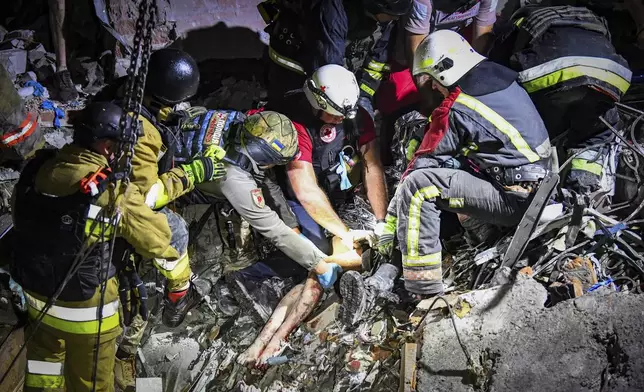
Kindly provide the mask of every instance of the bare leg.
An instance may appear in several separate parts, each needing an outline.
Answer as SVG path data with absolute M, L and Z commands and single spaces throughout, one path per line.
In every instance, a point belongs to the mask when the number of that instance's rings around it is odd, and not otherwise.
M 305 283 L 301 295 L 292 311 L 287 315 L 286 319 L 275 333 L 263 352 L 258 362 L 260 364 L 264 364 L 267 360 L 280 352 L 288 336 L 313 310 L 317 304 L 322 294 L 323 290 L 316 277 L 311 273 Z
M 282 324 L 301 296 L 305 284 L 300 284 L 291 289 L 287 294 L 279 303 L 268 321 L 258 336 L 250 347 L 244 352 L 237 357 L 237 362 L 244 365 L 249 364 L 255 364 L 266 346 Z
M 63 32 L 63 28 L 65 20 L 65 0 L 48 0 L 49 7 L 50 27 L 55 48 L 57 71 L 58 73 L 67 69 L 66 50 L 66 41 Z

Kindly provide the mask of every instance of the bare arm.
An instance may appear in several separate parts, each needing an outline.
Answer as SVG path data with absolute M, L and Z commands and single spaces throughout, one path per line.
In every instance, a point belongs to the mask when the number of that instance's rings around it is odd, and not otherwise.
M 480 26 L 477 24 L 474 28 L 472 46 L 478 53 L 485 55 L 490 48 L 492 42 L 492 38 L 493 25 L 484 26 Z
M 308 214 L 321 226 L 336 236 L 344 237 L 350 231 L 342 221 L 332 207 L 328 198 L 322 189 L 318 186 L 316 176 L 312 164 L 308 162 L 300 161 L 293 161 L 287 167 L 288 177 L 292 188 L 298 200 L 302 205 Z
M 419 45 L 422 41 L 428 34 L 414 34 L 409 32 L 405 32 L 406 36 L 405 43 L 405 50 L 407 57 L 407 63 L 411 69 L 413 66 L 413 61 L 416 50 Z
M 377 220 L 384 219 L 386 214 L 388 203 L 388 199 L 385 178 L 383 168 L 379 158 L 375 140 L 374 140 L 361 147 L 364 163 L 364 182 L 368 199 L 371 205 L 374 214 Z

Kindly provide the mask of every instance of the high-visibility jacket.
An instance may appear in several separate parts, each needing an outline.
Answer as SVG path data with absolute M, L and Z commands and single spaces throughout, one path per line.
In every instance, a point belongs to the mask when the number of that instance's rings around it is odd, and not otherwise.
M 269 56 L 275 63 L 300 75 L 310 76 L 317 68 L 329 64 L 336 64 L 344 66 L 355 73 L 361 90 L 361 96 L 371 101 L 385 73 L 389 72 L 387 47 L 394 24 L 393 22 L 380 23 L 366 14 L 360 1 L 338 0 L 319 0 L 311 3 L 310 8 L 304 9 L 281 6 L 280 12 L 275 19 L 266 21 L 271 23 L 268 29 L 271 36 L 269 50 Z
M 451 158 L 460 155 L 473 159 L 482 169 L 498 167 L 505 168 L 514 168 L 538 162 L 550 157 L 550 144 L 547 130 L 528 94 L 513 80 L 516 73 L 495 63 L 485 61 L 465 76 L 459 83 L 478 86 L 490 84 L 482 87 L 487 91 L 474 93 L 470 91 L 458 89 L 452 92 L 432 114 L 432 120 L 417 153 L 417 157 L 412 164 L 412 168 L 433 167 L 441 167 Z
M 165 215 L 150 210 L 137 186 L 131 184 L 117 200 L 121 217 L 118 221 L 106 219 L 105 207 L 110 204 L 111 193 L 82 180 L 95 173 L 101 173 L 109 164 L 103 156 L 73 144 L 66 146 L 53 157 L 42 164 L 35 174 L 33 181 L 20 180 L 32 183 L 34 191 L 43 197 L 38 199 L 41 205 L 30 205 L 24 201 L 33 201 L 19 188 L 15 195 L 13 212 L 17 246 L 14 254 L 13 267 L 29 274 L 16 274 L 27 290 L 28 314 L 33 318 L 37 318 L 53 291 L 60 285 L 78 251 L 74 244 L 77 234 L 83 241 L 87 238 L 89 244 L 95 243 L 97 252 L 105 251 L 105 244 L 114 234 L 125 239 L 142 257 L 174 260 L 179 258 L 178 252 L 170 246 L 171 233 Z M 92 334 L 98 331 L 98 308 L 101 296 L 97 294 L 100 270 L 107 271 L 108 283 L 102 306 L 103 317 L 101 330 L 106 331 L 118 327 L 118 294 L 113 267 L 109 265 L 101 265 L 99 254 L 91 253 L 63 293 L 43 318 L 43 324 L 55 329 L 78 334 Z M 89 198 L 80 197 L 81 187 L 89 189 Z M 34 220 L 37 213 L 42 213 L 44 218 L 39 224 Z M 66 205 L 65 199 L 78 201 L 78 205 Z
M 562 7 L 525 7 L 516 13 L 513 20 L 516 27 L 511 67 L 519 72 L 519 82 L 530 94 L 551 92 L 558 89 L 568 89 L 580 86 L 586 86 L 601 91 L 614 101 L 619 101 L 629 88 L 632 75 L 624 58 L 616 53 L 610 39 L 610 34 L 605 20 L 583 7 L 560 6 Z

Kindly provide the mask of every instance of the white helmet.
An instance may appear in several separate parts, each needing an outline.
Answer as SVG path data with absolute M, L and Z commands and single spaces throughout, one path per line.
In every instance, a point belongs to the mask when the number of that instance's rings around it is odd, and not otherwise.
M 452 86 L 468 72 L 487 58 L 476 52 L 464 38 L 456 32 L 449 30 L 440 30 L 428 35 L 419 45 L 414 55 L 413 76 L 426 73 L 442 85 L 446 87 Z
M 324 111 L 335 116 L 343 116 L 349 119 L 354 118 L 357 112 L 357 103 L 359 98 L 360 92 L 357 81 L 353 73 L 339 65 L 333 64 L 329 64 L 321 67 L 315 71 L 311 77 L 306 80 L 303 89 L 308 100 L 313 108 Z

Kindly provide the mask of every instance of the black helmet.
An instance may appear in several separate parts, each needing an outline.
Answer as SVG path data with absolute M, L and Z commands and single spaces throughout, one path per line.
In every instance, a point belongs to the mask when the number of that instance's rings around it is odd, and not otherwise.
M 100 139 L 106 139 L 121 140 L 122 136 L 119 127 L 120 120 L 123 113 L 122 108 L 111 102 L 96 102 L 87 106 L 77 117 L 74 121 L 75 132 L 74 133 L 74 141 L 79 144 L 84 146 L 88 146 L 93 142 Z M 128 117 L 128 126 L 131 125 L 130 117 Z
M 402 16 L 407 14 L 411 8 L 412 4 L 412 0 L 364 0 L 364 6 L 366 10 L 370 13 L 374 15 L 379 14 L 386 14 L 394 16 Z
M 188 53 L 175 49 L 161 49 L 151 54 L 150 58 L 146 83 L 146 95 L 150 95 L 165 104 L 172 105 L 186 100 L 195 95 L 197 91 L 200 79 L 200 75 L 196 61 Z

